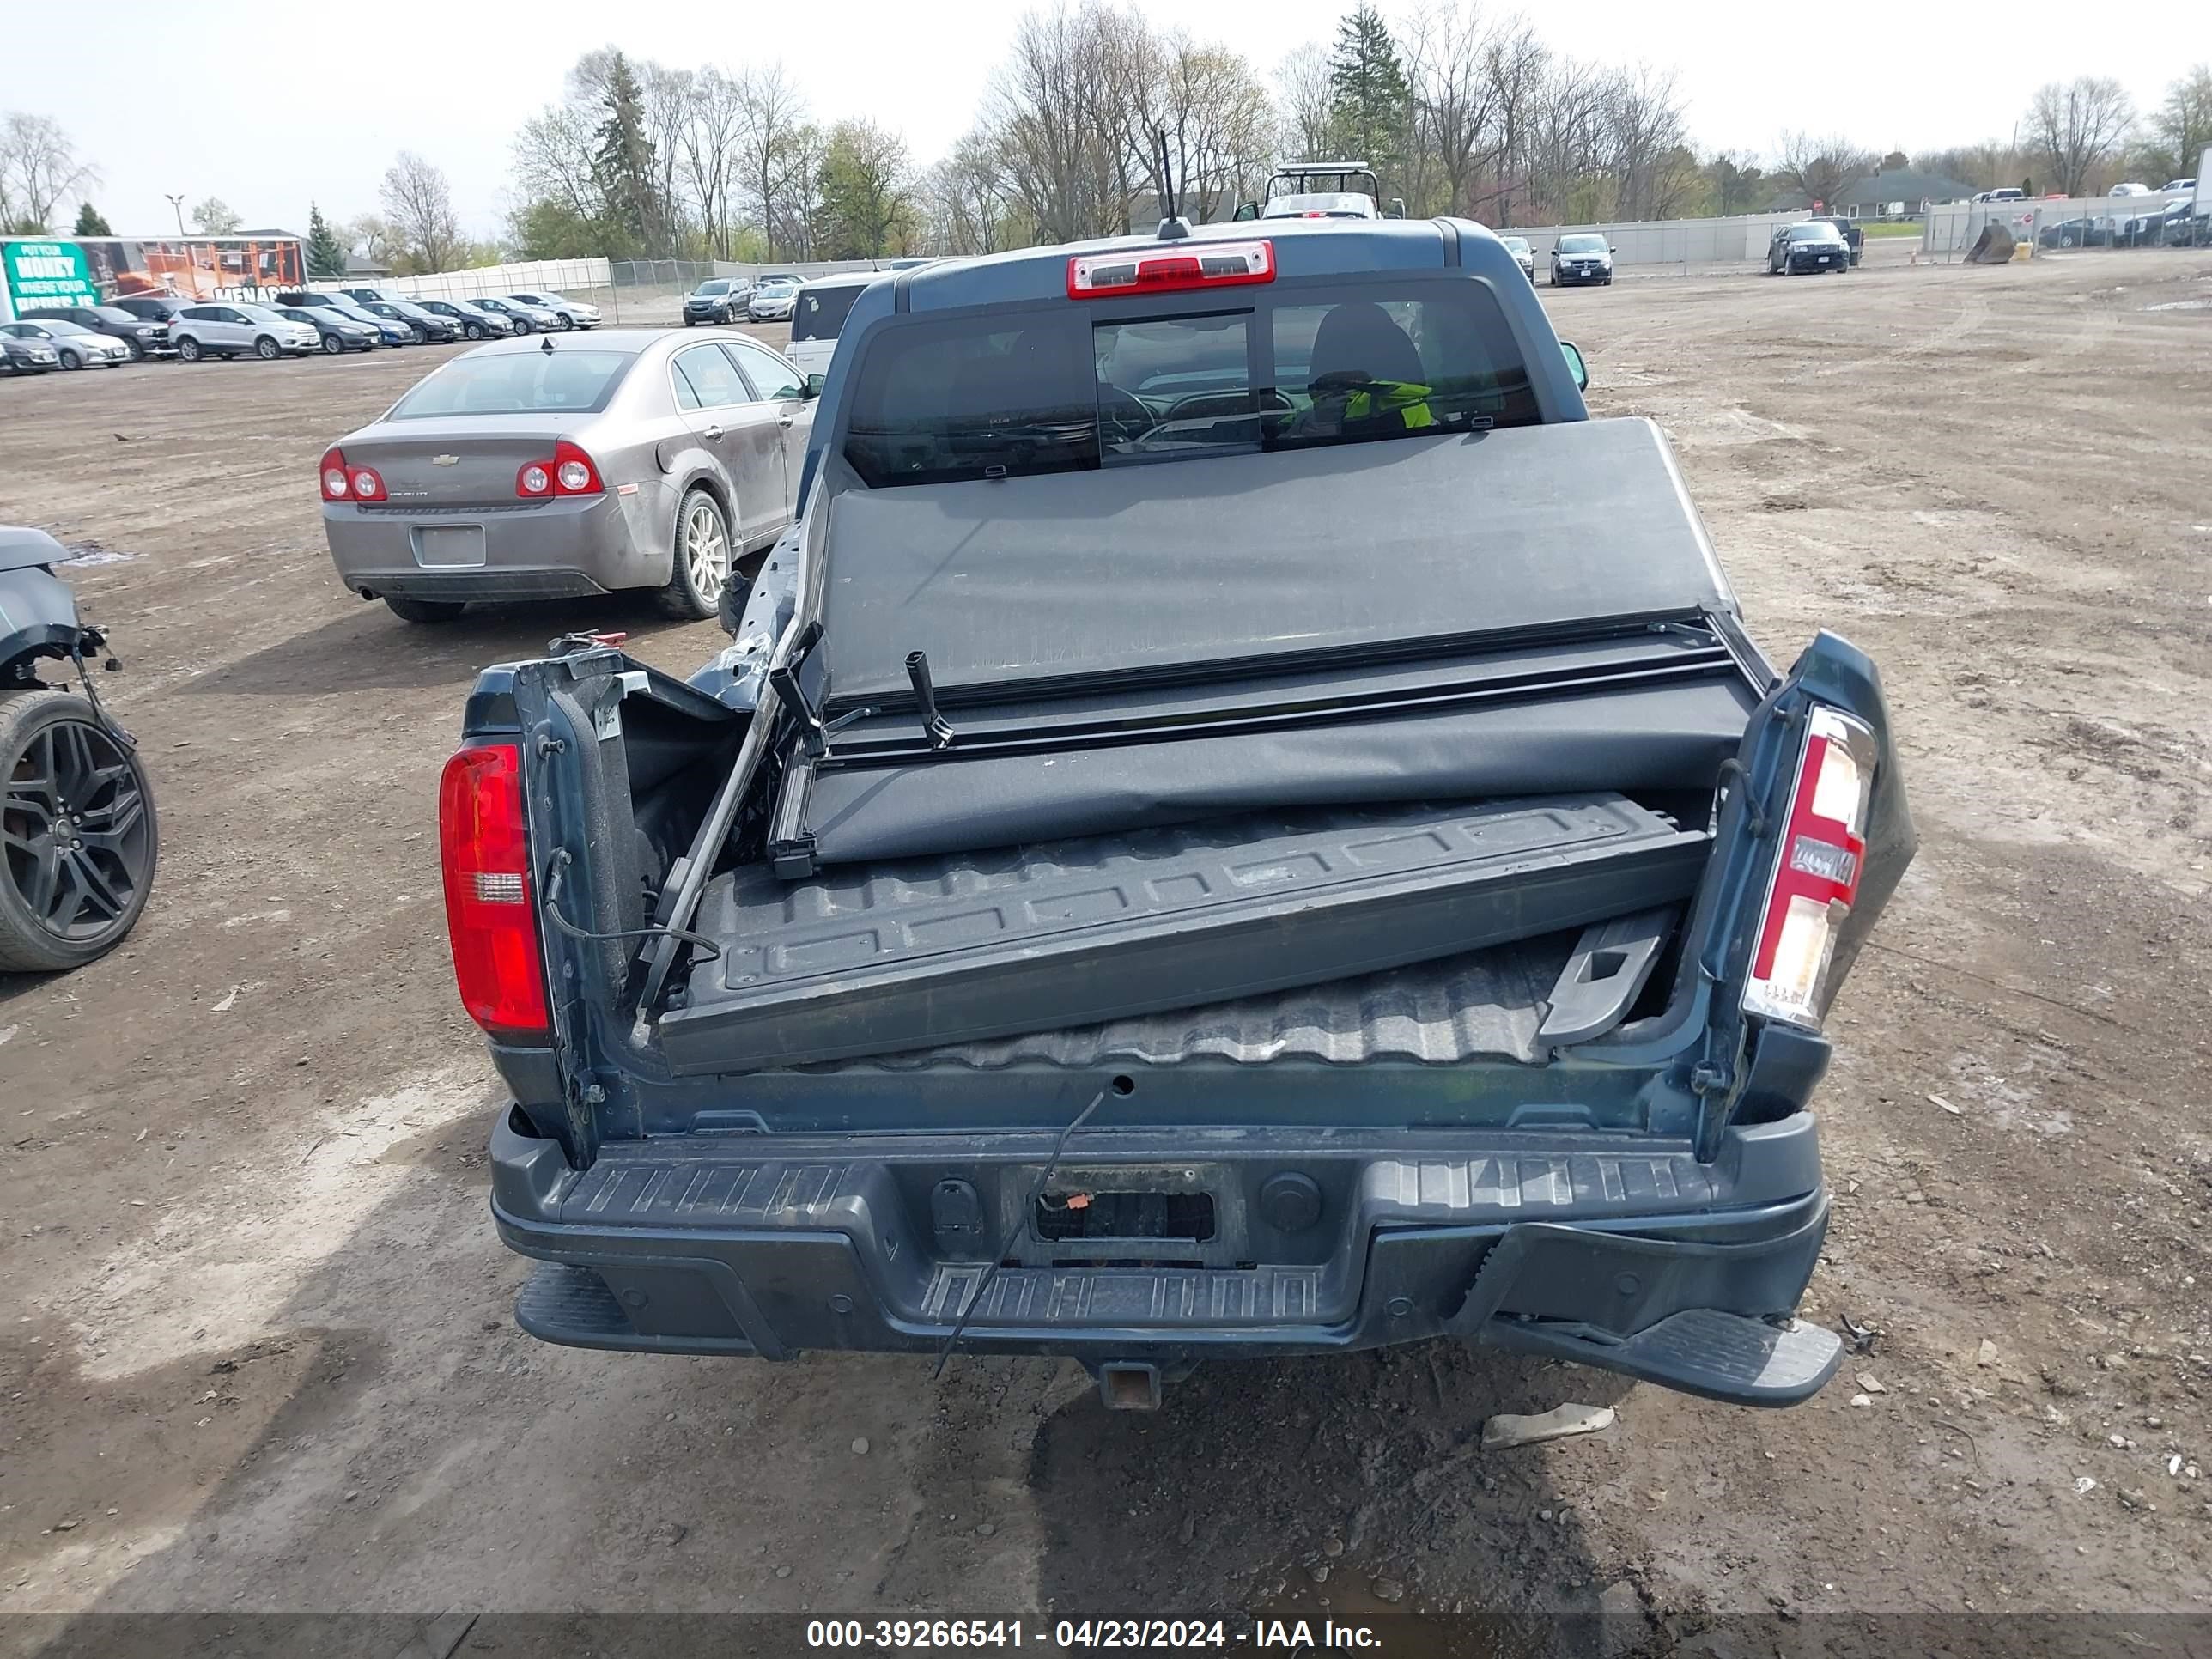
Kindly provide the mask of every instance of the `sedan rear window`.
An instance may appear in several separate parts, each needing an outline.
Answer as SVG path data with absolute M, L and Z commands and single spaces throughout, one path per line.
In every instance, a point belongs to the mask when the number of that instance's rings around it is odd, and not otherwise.
M 861 358 L 843 454 L 870 488 L 1096 468 L 1200 455 L 1245 453 L 1533 423 L 1541 418 L 1522 359 L 1494 295 L 1485 283 L 1462 279 L 1412 279 L 1350 289 L 1286 288 L 1238 307 L 1178 316 L 1094 317 L 1078 307 L 896 325 Z
M 476 414 L 590 413 L 603 410 L 635 355 L 602 350 L 560 351 L 489 352 L 458 358 L 440 368 L 407 393 L 385 418 L 407 420 Z

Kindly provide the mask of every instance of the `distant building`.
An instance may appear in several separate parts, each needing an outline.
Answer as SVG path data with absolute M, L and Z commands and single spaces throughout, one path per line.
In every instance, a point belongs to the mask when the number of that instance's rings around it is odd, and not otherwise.
M 349 278 L 380 279 L 390 276 L 393 273 L 390 264 L 368 258 L 356 253 L 348 252 L 345 276 Z
M 1970 199 L 1976 187 L 1948 176 L 1906 167 L 1886 169 L 1840 187 L 1834 200 L 1825 202 L 1818 210 L 1852 219 L 1908 219 L 1919 217 L 1930 205 Z M 1768 211 L 1811 210 L 1812 204 L 1802 192 L 1786 192 L 1773 198 Z

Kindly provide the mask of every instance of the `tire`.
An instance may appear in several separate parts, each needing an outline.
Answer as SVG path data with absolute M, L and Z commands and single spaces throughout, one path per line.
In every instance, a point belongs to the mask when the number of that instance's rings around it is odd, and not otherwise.
M 733 560 L 728 520 L 711 494 L 696 487 L 685 494 L 677 515 L 670 581 L 654 595 L 664 613 L 684 621 L 702 620 L 716 615 L 720 592 L 730 579 Z
M 571 331 L 575 326 L 574 319 L 566 313 L 559 313 L 559 322 L 558 325 L 560 331 Z
M 688 329 L 696 325 L 694 321 L 687 315 L 684 319 L 684 325 Z
M 80 967 L 108 952 L 129 933 L 147 903 L 158 858 L 158 830 L 150 789 L 137 755 L 112 735 L 87 700 L 60 689 L 0 694 L 0 813 L 7 835 L 0 856 L 0 970 L 53 972 Z
M 514 319 L 514 325 L 517 337 L 526 336 L 534 331 L 533 325 L 528 319 L 518 315 Z
M 204 354 L 200 343 L 194 337 L 185 336 L 175 340 L 175 349 L 179 361 L 189 363 L 200 362 Z
M 264 361 L 276 361 L 283 356 L 283 349 L 273 337 L 264 335 L 257 337 L 253 344 L 253 349 L 256 356 Z
M 386 595 L 383 601 L 394 616 L 405 622 L 415 624 L 434 624 L 449 623 L 458 619 L 465 609 L 465 602 L 429 600 L 396 595 Z
M 66 370 L 82 370 L 85 366 L 84 360 L 77 352 L 64 347 L 58 353 L 60 366 Z
M 471 321 L 463 325 L 463 335 L 465 339 L 471 341 L 479 341 L 484 337 L 483 325 Z
M 144 345 L 135 338 L 125 342 L 131 355 L 131 361 L 134 362 L 143 362 L 147 358 L 149 354 Z
M 346 349 L 343 337 L 335 333 L 324 336 L 321 341 L 321 349 L 327 354 L 342 356 Z

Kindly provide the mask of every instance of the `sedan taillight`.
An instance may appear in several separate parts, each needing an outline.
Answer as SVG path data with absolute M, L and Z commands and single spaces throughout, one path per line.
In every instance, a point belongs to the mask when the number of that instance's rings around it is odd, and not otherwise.
M 574 442 L 564 439 L 557 441 L 552 458 L 525 464 L 517 473 L 516 493 L 519 497 L 535 499 L 604 494 L 605 485 L 590 455 Z
M 342 451 L 334 447 L 323 457 L 320 465 L 320 484 L 322 498 L 327 501 L 343 501 L 351 498 L 350 474 Z

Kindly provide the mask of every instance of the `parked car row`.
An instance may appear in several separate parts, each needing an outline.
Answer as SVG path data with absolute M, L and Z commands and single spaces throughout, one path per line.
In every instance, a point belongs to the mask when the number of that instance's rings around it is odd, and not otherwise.
M 386 346 L 441 343 L 595 328 L 601 321 L 599 308 L 548 291 L 471 299 L 416 299 L 373 286 L 335 290 L 287 290 L 268 301 L 204 301 L 168 295 L 129 295 L 96 305 L 32 307 L 0 327 L 0 368 L 19 374 L 107 367 L 167 356 L 188 362 L 250 356 L 267 360 L 319 351 L 331 356 Z
M 803 279 L 792 273 L 770 273 L 754 277 L 712 277 L 702 281 L 684 301 L 682 318 L 686 327 L 707 324 L 731 324 L 740 320 L 763 321 L 790 319 Z
M 2082 216 L 2041 227 L 2035 239 L 2039 248 L 2061 250 L 2100 246 L 2185 247 L 2212 245 L 2212 214 L 2200 209 L 2191 201 L 2180 201 L 2135 216 Z

